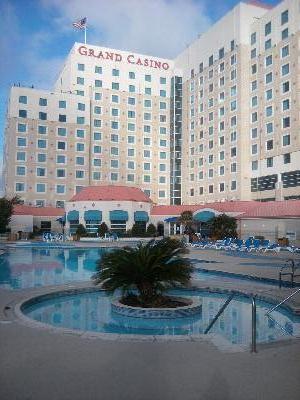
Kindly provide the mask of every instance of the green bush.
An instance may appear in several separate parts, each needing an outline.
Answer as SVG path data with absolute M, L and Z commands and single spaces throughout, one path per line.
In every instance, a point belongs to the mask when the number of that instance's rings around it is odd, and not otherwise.
M 98 228 L 97 233 L 98 233 L 100 237 L 104 237 L 105 235 L 108 231 L 109 230 L 108 227 L 105 222 L 102 222 L 100 226 Z
M 79 224 L 76 230 L 76 235 L 80 237 L 82 236 L 86 236 L 87 232 L 85 228 L 82 224 Z
M 157 232 L 156 228 L 154 224 L 150 223 L 148 226 L 146 231 L 147 235 L 152 236 L 156 235 L 156 231 Z

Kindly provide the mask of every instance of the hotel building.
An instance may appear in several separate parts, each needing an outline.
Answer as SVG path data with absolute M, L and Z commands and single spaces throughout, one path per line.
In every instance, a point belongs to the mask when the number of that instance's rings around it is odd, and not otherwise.
M 64 207 L 65 203 L 85 186 L 114 184 L 140 187 L 157 204 L 188 204 L 232 200 L 278 200 L 300 198 L 299 49 L 300 4 L 298 0 L 286 0 L 271 9 L 256 3 L 240 3 L 173 60 L 164 59 L 100 47 L 75 43 L 51 92 L 22 87 L 13 87 L 10 94 L 5 135 L 4 160 L 5 191 L 7 195 L 17 194 L 29 205 Z

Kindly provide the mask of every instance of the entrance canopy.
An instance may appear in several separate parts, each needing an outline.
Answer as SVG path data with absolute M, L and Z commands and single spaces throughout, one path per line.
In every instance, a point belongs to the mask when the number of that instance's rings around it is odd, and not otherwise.
M 163 221 L 169 223 L 173 223 L 177 222 L 178 218 L 179 217 L 169 217 L 171 218 L 167 218 Z
M 204 222 L 204 223 L 209 221 L 210 220 L 214 217 L 215 217 L 215 213 L 211 211 L 207 211 L 201 211 L 194 215 L 193 219 L 197 222 Z

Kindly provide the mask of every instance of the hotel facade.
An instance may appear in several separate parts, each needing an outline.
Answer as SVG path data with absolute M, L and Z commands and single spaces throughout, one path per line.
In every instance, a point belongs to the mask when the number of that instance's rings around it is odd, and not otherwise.
M 84 187 L 110 184 L 140 187 L 157 204 L 165 205 L 192 204 L 231 200 L 284 200 L 300 198 L 300 125 L 299 117 L 300 69 L 299 61 L 300 37 L 300 1 L 287 0 L 272 9 L 256 4 L 240 3 L 173 60 L 165 59 L 79 43 L 75 43 L 51 92 L 25 87 L 12 87 L 8 107 L 4 151 L 4 182 L 6 196 L 18 194 L 27 205 L 61 207 Z

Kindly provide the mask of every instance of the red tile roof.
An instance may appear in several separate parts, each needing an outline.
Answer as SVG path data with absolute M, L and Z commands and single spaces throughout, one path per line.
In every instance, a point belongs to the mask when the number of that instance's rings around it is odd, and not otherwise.
M 259 202 L 257 207 L 249 210 L 237 218 L 287 218 L 292 217 L 290 218 L 300 217 L 300 200 L 288 200 L 286 201 Z
M 198 210 L 210 208 L 220 212 L 228 212 L 239 213 L 245 212 L 254 207 L 257 206 L 257 202 L 251 201 L 232 201 L 228 202 L 221 202 L 209 203 L 197 205 L 185 205 L 157 206 L 153 207 L 152 212 L 151 210 L 151 215 L 180 215 L 184 211 L 190 211 L 194 212 Z
M 47 207 L 35 207 L 23 205 L 16 205 L 14 208 L 13 215 L 28 215 L 37 216 L 58 217 L 63 216 L 65 212 L 63 208 Z
M 151 202 L 151 199 L 140 189 L 136 187 L 121 186 L 113 185 L 107 185 L 105 186 L 92 186 L 83 188 L 80 192 L 72 197 L 70 201 L 118 201 L 126 201 L 147 202 Z
M 203 209 L 207 209 L 207 208 L 222 212 L 241 213 L 237 218 L 265 218 L 300 217 L 300 200 L 289 200 L 287 201 L 275 201 L 267 202 L 245 201 L 233 201 L 226 202 L 208 203 L 200 205 L 157 206 L 154 206 L 151 211 L 151 215 L 173 216 L 179 216 L 184 211 L 189 210 L 193 212 Z

